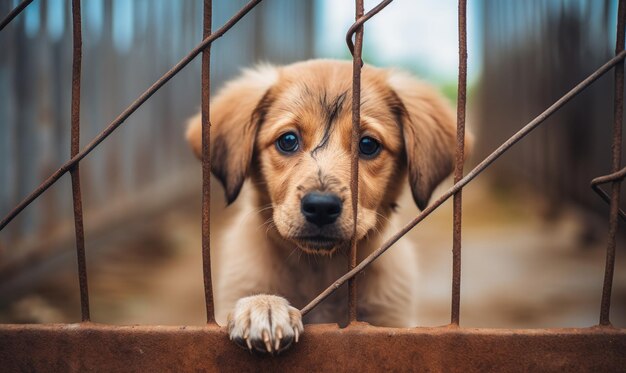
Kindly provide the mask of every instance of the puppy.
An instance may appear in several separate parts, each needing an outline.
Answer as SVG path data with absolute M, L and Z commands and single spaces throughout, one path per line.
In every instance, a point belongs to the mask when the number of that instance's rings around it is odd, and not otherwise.
M 216 96 L 211 105 L 211 142 L 212 172 L 222 183 L 229 204 L 236 200 L 246 179 L 250 179 L 251 187 L 245 194 L 238 223 L 229 227 L 212 253 L 215 308 L 218 324 L 227 323 L 231 339 L 245 347 L 262 351 L 279 352 L 298 339 L 303 330 L 299 309 L 347 271 L 353 220 L 350 192 L 350 175 L 352 62 L 347 61 L 311 60 L 282 67 L 262 66 L 246 71 L 238 78 L 228 83 Z M 357 217 L 358 261 L 380 246 L 386 236 L 384 231 L 406 179 L 419 209 L 426 207 L 433 190 L 453 170 L 456 138 L 455 119 L 447 102 L 433 88 L 404 72 L 365 65 L 362 72 L 358 213 Z M 358 319 L 380 326 L 407 327 L 416 326 L 416 252 L 405 239 L 401 241 L 370 265 L 358 281 Z M 347 324 L 347 287 L 342 287 L 305 317 L 306 322 Z M 199 114 L 190 121 L 186 136 L 197 156 L 201 151 L 201 120 Z

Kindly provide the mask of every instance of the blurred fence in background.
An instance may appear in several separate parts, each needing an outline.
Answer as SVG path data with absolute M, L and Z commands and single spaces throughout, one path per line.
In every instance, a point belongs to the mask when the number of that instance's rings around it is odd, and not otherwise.
M 478 137 L 480 146 L 476 159 L 480 159 L 537 114 L 612 56 L 615 43 L 617 1 L 598 0 L 565 1 L 539 0 L 503 0 L 499 1 L 481 1 L 483 32 L 483 66 L 479 89 Z M 541 191 L 549 205 L 548 214 L 556 213 L 563 202 L 573 202 L 606 215 L 608 208 L 588 186 L 593 178 L 610 172 L 613 105 L 613 76 L 607 74 L 558 112 L 543 126 L 494 164 L 492 175 L 505 184 L 516 183 L 527 184 Z M 480 128 L 489 132 L 481 133 Z
M 3 215 L 69 158 L 72 38 L 70 0 L 37 0 L 0 34 L 0 209 Z M 82 163 L 81 171 L 88 241 L 111 224 L 117 224 L 149 208 L 162 208 L 182 195 L 200 191 L 199 164 L 193 158 L 183 138 L 185 120 L 200 109 L 200 60 L 197 59 L 129 118 L 128 123 Z M 202 39 L 202 0 L 88 0 L 83 5 L 83 49 L 81 131 L 81 144 L 86 144 L 140 94 Z M 243 68 L 259 61 L 283 63 L 310 58 L 312 53 L 313 4 L 308 1 L 276 0 L 265 2 L 212 47 L 212 84 L 215 89 Z M 22 213 L 0 236 L 0 279 L 16 272 L 19 268 L 73 247 L 73 228 L 70 180 L 67 176 Z M 213 25 L 218 28 L 243 5 L 245 1 L 218 0 L 214 6 Z M 11 0 L 0 0 L 0 14 L 6 15 L 18 2 Z M 191 175 L 195 175 L 197 183 L 189 183 Z

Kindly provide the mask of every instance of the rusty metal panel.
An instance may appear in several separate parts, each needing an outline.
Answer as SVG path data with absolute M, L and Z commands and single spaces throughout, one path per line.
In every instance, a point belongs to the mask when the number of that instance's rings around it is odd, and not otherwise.
M 359 322 L 343 330 L 334 325 L 308 325 L 301 341 L 280 356 L 257 356 L 242 350 L 228 340 L 226 330 L 215 326 L 200 327 L 112 326 L 84 323 L 64 325 L 0 325 L 0 365 L 3 371 L 97 371 L 120 372 L 195 371 L 288 371 L 301 372 L 324 371 L 350 371 L 505 372 L 533 371 L 550 372 L 617 372 L 626 370 L 626 330 L 603 327 L 576 329 L 511 330 L 476 329 L 452 327 L 400 329 L 373 327 Z

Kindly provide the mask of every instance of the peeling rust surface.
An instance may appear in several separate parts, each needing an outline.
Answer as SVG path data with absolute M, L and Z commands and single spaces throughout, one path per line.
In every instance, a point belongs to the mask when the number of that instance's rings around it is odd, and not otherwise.
M 83 323 L 64 325 L 0 325 L 0 365 L 5 372 L 20 371 L 105 371 L 114 372 L 195 371 L 290 371 L 300 372 L 327 371 L 370 371 L 483 372 L 487 371 L 508 372 L 530 371 L 555 372 L 613 372 L 626 370 L 626 329 L 599 327 L 575 329 L 548 329 L 526 330 L 482 329 L 448 327 L 399 329 L 374 327 L 363 323 L 356 323 L 342 330 L 335 325 L 307 325 L 302 341 L 278 357 L 253 355 L 229 341 L 225 329 L 215 326 L 197 327 L 151 326 L 115 326 Z

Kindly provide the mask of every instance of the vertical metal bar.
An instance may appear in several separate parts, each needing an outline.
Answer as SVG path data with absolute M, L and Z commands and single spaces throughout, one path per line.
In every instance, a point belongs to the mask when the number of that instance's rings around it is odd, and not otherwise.
M 18 15 L 34 0 L 24 0 L 13 9 L 0 23 L 0 31 L 1 31 Z
M 618 225 L 618 218 L 620 199 L 620 192 L 621 180 L 617 180 L 612 183 L 612 188 L 609 219 L 609 227 L 605 271 L 601 303 L 600 324 L 606 326 L 610 325 L 609 319 L 612 287 L 615 258 L 616 237 Z M 624 64 L 623 61 L 615 66 L 614 75 L 614 116 L 613 133 L 612 156 L 612 173 L 618 172 L 621 167 L 621 146 L 622 138 L 624 75 Z M 625 34 L 626 5 L 624 0 L 620 0 L 618 10 L 617 32 L 615 53 L 618 55 L 624 50 Z
M 353 74 L 352 97 L 352 130 L 351 153 L 351 196 L 353 223 L 353 228 L 350 253 L 350 271 L 356 267 L 357 257 L 357 231 L 358 197 L 358 171 L 359 151 L 358 147 L 360 138 L 360 88 L 361 78 L 363 30 L 363 25 L 358 27 L 355 36 L 355 46 L 353 56 Z M 351 323 L 357 320 L 357 309 L 356 276 L 349 280 L 348 286 L 349 298 L 349 322 Z M 364 7 L 363 0 L 355 0 L 355 21 L 363 16 L 364 12 Z
M 211 168 L 210 147 L 210 55 L 211 43 L 202 51 L 202 75 L 201 79 L 202 89 L 202 177 L 202 251 L 205 300 L 207 319 L 207 323 L 215 323 L 213 297 L 211 273 L 210 244 L 210 190 L 211 186 L 210 177 Z M 204 0 L 203 39 L 207 38 L 211 35 L 212 19 L 212 0 Z
M 466 90 L 467 60 L 466 19 L 466 0 L 459 0 L 458 5 L 458 26 L 459 48 L 459 60 L 457 102 L 457 140 L 456 155 L 454 177 L 454 184 L 458 183 L 463 177 L 465 134 Z M 461 262 L 461 239 L 462 217 L 462 188 L 454 194 L 453 205 L 453 267 L 452 290 L 451 313 L 451 324 L 459 326 L 460 308 Z
M 81 14 L 81 4 L 80 0 L 72 0 L 73 38 L 72 86 L 71 109 L 71 157 L 75 157 L 79 153 L 80 141 L 80 100 L 81 78 L 82 49 Z M 70 170 L 71 177 L 76 241 L 81 308 L 82 321 L 90 321 L 90 316 L 86 263 L 84 237 L 82 206 L 82 201 L 80 185 L 79 163 L 76 163 Z

